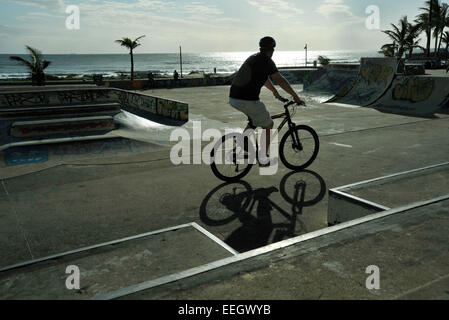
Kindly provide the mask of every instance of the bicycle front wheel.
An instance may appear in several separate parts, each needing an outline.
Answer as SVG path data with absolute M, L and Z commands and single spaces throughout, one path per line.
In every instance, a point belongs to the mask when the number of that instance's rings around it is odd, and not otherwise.
M 286 133 L 281 140 L 279 149 L 281 161 L 288 168 L 296 171 L 304 169 L 311 165 L 318 155 L 319 149 L 319 139 L 317 134 L 311 127 L 303 125 L 298 125 Z
M 251 154 L 255 154 L 251 144 L 245 146 L 244 144 L 243 135 L 238 133 L 232 133 L 227 135 L 223 136 L 221 140 L 217 142 L 211 152 L 211 168 L 216 177 L 226 182 L 235 182 L 241 179 L 249 173 L 253 165 L 252 161 L 249 156 Z

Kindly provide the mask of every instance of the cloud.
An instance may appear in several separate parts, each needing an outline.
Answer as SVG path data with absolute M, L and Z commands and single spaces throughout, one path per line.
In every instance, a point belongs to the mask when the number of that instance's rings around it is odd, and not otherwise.
M 12 36 L 10 37 L 17 36 L 21 36 L 27 33 L 28 30 L 24 28 L 18 27 L 13 27 L 4 25 L 0 25 L 0 34 L 7 36 Z
M 346 0 L 325 0 L 315 11 L 329 19 L 333 19 L 341 25 L 345 25 L 350 24 L 363 22 L 364 18 L 356 16 L 351 10 L 351 7 L 343 3 Z
M 218 16 L 223 14 L 223 11 L 219 9 L 214 6 L 208 6 L 202 3 L 198 2 L 193 2 L 193 3 L 185 5 L 184 8 L 185 13 L 188 14 L 206 16 Z
M 53 9 L 57 10 L 61 9 L 65 7 L 64 2 L 63 0 L 6 0 L 6 1 L 15 3 L 16 4 L 20 4 L 33 6 L 37 6 L 41 8 L 48 9 Z
M 288 2 L 284 0 L 247 0 L 248 3 L 263 12 L 273 14 L 279 17 L 284 18 L 290 18 L 296 15 L 304 14 L 304 10 L 298 8 Z

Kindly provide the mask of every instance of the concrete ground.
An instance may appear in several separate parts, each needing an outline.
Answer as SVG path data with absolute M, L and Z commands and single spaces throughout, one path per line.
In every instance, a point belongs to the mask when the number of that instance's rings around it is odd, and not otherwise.
M 120 135 L 139 139 L 135 147 L 115 152 L 108 149 L 103 152 L 79 151 L 80 146 L 53 150 L 48 162 L 14 166 L 0 162 L 0 236 L 4 245 L 0 251 L 1 268 L 13 264 L 143 233 L 195 222 L 238 252 L 246 252 L 285 239 L 327 228 L 328 189 L 399 172 L 415 169 L 448 161 L 449 148 L 446 139 L 449 127 L 449 116 L 441 115 L 428 119 L 382 113 L 372 109 L 319 104 L 309 101 L 309 108 L 298 109 L 294 121 L 312 126 L 320 136 L 321 149 L 317 159 L 307 171 L 294 173 L 280 165 L 277 174 L 270 176 L 259 176 L 257 165 L 242 182 L 226 186 L 213 175 L 207 164 L 174 166 L 170 160 L 170 134 L 175 128 L 159 128 L 135 132 L 128 128 Z M 447 247 L 448 215 L 447 201 L 389 219 L 377 223 L 372 222 L 372 230 L 380 229 L 378 233 L 369 233 L 368 224 L 347 234 L 339 232 L 322 243 L 317 240 L 306 243 L 307 250 L 291 249 L 291 254 L 278 253 L 259 259 L 264 262 L 216 273 L 206 281 L 194 279 L 175 288 L 143 294 L 137 298 L 164 299 L 341 299 L 446 298 L 448 292 L 437 288 L 447 288 Z M 245 118 L 227 104 L 228 86 L 152 90 L 145 93 L 190 103 L 190 120 L 184 127 L 192 131 L 194 121 L 201 121 L 202 129 L 215 128 L 220 129 L 245 127 Z M 222 206 L 220 199 L 234 190 L 251 191 L 264 206 L 255 206 L 244 216 Z M 0 274 L 0 298 L 19 298 L 25 293 L 28 298 L 53 298 L 43 293 L 41 284 L 9 294 L 11 286 L 21 286 L 8 280 L 19 275 Z M 366 290 L 364 267 L 377 264 L 387 280 L 380 291 Z M 172 245 L 187 252 L 162 263 L 185 265 L 186 269 L 197 263 L 186 253 L 197 244 L 186 237 Z M 305 199 L 307 204 L 300 207 L 289 202 L 297 181 L 303 181 L 306 186 Z M 282 106 L 264 89 L 261 95 L 271 113 L 279 112 Z M 419 194 L 422 186 L 418 183 L 407 186 L 408 193 L 401 192 L 402 203 L 407 203 L 407 197 Z M 206 245 L 201 257 L 205 263 L 219 257 L 215 249 Z M 87 290 L 89 297 L 103 293 L 98 286 Z M 130 276 L 129 282 L 117 284 L 117 288 L 135 284 Z M 152 246 L 150 252 L 157 252 L 158 246 Z M 28 274 L 34 270 L 20 269 Z M 294 86 L 299 92 L 302 86 Z

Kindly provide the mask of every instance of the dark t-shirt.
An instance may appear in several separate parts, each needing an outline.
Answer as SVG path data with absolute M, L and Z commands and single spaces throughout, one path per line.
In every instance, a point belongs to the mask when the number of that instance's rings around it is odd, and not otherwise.
M 262 53 L 258 53 L 249 57 L 243 64 L 233 80 L 230 92 L 230 97 L 236 99 L 255 101 L 259 100 L 260 91 L 270 75 L 272 75 L 279 71 L 271 58 Z

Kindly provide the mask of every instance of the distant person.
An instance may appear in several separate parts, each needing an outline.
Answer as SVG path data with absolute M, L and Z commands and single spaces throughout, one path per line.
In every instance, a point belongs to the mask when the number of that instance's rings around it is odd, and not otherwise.
M 152 72 L 151 71 L 148 75 L 148 87 L 151 89 L 155 87 L 154 78 L 154 76 Z
M 271 37 L 264 37 L 259 41 L 260 52 L 252 55 L 245 61 L 235 76 L 231 86 L 229 100 L 230 105 L 248 116 L 249 123 L 245 130 L 261 127 L 267 130 L 265 138 L 266 144 L 265 153 L 262 153 L 262 157 L 259 157 L 260 167 L 270 166 L 269 159 L 270 132 L 274 124 L 263 102 L 261 102 L 259 96 L 263 85 L 272 92 L 275 98 L 280 99 L 281 97 L 269 78 L 270 77 L 285 91 L 292 96 L 295 102 L 301 105 L 305 105 L 305 102 L 298 96 L 289 83 L 279 72 L 272 58 L 276 44 L 275 40 Z
M 177 84 L 179 78 L 179 74 L 178 74 L 177 70 L 174 70 L 173 78 L 174 80 L 173 86 L 175 87 Z

